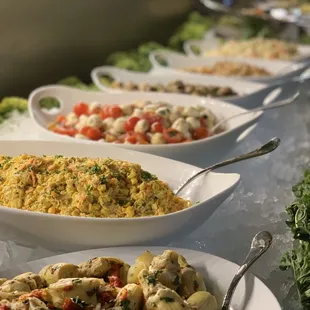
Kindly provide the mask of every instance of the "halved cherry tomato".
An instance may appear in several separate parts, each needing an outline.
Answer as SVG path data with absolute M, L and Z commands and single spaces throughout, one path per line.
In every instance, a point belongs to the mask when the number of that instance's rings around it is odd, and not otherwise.
M 89 109 L 88 105 L 86 103 L 82 102 L 79 103 L 75 105 L 73 111 L 74 109 L 74 113 L 78 116 L 82 115 L 85 114 L 83 115 L 88 115 Z
M 111 107 L 109 113 L 110 111 L 110 116 L 114 118 L 117 118 L 122 116 L 123 115 L 123 111 L 122 110 L 119 106 L 115 105 Z
M 112 106 L 108 105 L 104 105 L 101 110 L 100 115 L 101 119 L 103 119 L 103 120 L 109 117 L 111 117 L 110 112 L 110 107 Z
M 58 123 L 65 123 L 66 119 L 67 118 L 63 115 L 58 115 L 56 118 L 55 122 Z
M 133 131 L 135 126 L 140 119 L 141 118 L 135 117 L 131 117 L 127 120 L 126 121 L 124 125 L 125 130 L 129 132 L 129 131 Z
M 150 124 L 151 125 L 156 122 L 160 122 L 162 119 L 162 117 L 153 112 L 145 112 L 143 113 L 141 118 L 147 120 Z
M 132 144 L 136 144 L 137 142 L 137 138 L 135 136 L 129 135 L 125 138 L 125 141 L 131 143 Z
M 80 130 L 80 133 L 85 136 L 87 136 L 88 130 L 92 127 L 86 126 L 84 127 Z
M 62 309 L 65 310 L 79 310 L 84 308 L 82 307 L 76 303 L 71 300 L 73 299 L 69 298 L 65 298 L 64 303 Z
M 161 133 L 163 130 L 163 126 L 161 122 L 154 122 L 151 126 L 151 131 L 155 133 L 156 132 L 157 132 Z
M 89 139 L 93 140 L 97 140 L 101 139 L 102 135 L 100 130 L 97 128 L 90 127 L 86 132 L 86 134 L 85 134 Z
M 199 128 L 194 129 L 193 134 L 193 138 L 196 140 L 202 139 L 208 137 L 209 135 L 207 128 L 203 127 L 199 127 Z
M 99 116 L 102 111 L 101 107 L 97 107 L 93 109 L 92 108 L 91 114 L 99 114 Z
M 71 136 L 75 136 L 76 133 L 77 135 L 77 130 L 73 128 L 65 128 L 57 126 L 58 127 L 56 127 L 52 130 L 56 133 L 63 135 Z
M 184 139 L 183 134 L 173 128 L 163 129 L 163 135 L 167 143 L 179 143 L 183 141 Z

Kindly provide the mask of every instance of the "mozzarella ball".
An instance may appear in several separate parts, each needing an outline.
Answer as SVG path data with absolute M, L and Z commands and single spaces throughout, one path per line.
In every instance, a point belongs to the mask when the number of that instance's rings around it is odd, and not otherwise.
M 87 126 L 88 116 L 84 115 L 81 115 L 79 118 L 77 125 L 76 123 L 76 127 L 79 131 L 80 130 L 84 127 Z
M 195 108 L 190 106 L 191 107 L 185 107 L 182 114 L 187 117 L 187 116 L 198 117 L 200 116 L 200 112 Z
M 155 112 L 157 114 L 166 119 L 169 118 L 170 114 L 171 116 L 171 110 L 167 107 L 162 107 L 158 108 Z
M 141 117 L 143 113 L 143 110 L 138 108 L 135 108 L 132 114 L 132 116 L 137 117 Z
M 107 118 L 102 121 L 102 125 L 105 131 L 106 130 L 107 130 L 113 127 L 114 121 L 115 120 L 111 117 L 110 117 L 108 118 Z
M 131 105 L 127 104 L 124 104 L 120 105 L 120 107 L 121 108 L 123 113 L 125 114 L 123 115 L 131 115 L 133 111 L 133 107 Z
M 87 126 L 95 128 L 100 128 L 102 125 L 102 121 L 99 115 L 95 114 L 89 116 L 87 121 L 86 124 Z
M 189 131 L 189 126 L 186 121 L 182 118 L 178 118 L 172 125 L 172 129 L 173 128 L 182 133 L 185 133 Z
M 186 122 L 188 123 L 190 129 L 192 129 L 192 130 L 200 127 L 200 120 L 198 118 L 192 117 L 191 116 L 186 118 Z
M 71 112 L 71 114 L 70 112 L 66 118 L 66 125 L 71 126 L 77 124 L 79 120 L 77 116 L 74 112 Z
M 148 121 L 147 121 L 143 119 L 139 120 L 136 124 L 134 128 L 134 131 L 138 133 L 144 133 L 149 129 L 149 125 Z
M 89 105 L 89 109 L 91 113 L 92 112 L 96 109 L 101 107 L 101 105 L 97 102 L 93 102 Z
M 151 144 L 162 144 L 166 143 L 166 142 L 162 133 L 154 133 L 151 137 Z
M 125 130 L 124 126 L 126 121 L 126 118 L 124 117 L 120 117 L 116 119 L 113 124 L 113 128 L 116 132 L 121 133 L 123 133 Z

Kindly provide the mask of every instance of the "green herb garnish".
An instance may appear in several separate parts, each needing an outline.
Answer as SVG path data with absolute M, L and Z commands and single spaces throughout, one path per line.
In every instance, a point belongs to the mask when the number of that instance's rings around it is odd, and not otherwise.
M 171 303 L 175 301 L 173 298 L 169 297 L 161 297 L 160 300 L 162 300 L 168 303 Z
M 156 279 L 155 276 L 151 275 L 150 275 L 146 277 L 147 283 L 150 284 L 154 285 L 155 287 L 156 283 Z
M 132 309 L 130 307 L 130 301 L 127 299 L 125 299 L 121 301 L 120 304 L 120 305 L 123 309 L 124 310 L 128 310 Z
M 107 178 L 105 176 L 101 176 L 100 179 L 100 184 L 107 184 Z
M 142 170 L 141 174 L 141 178 L 146 181 L 155 180 L 156 178 L 155 176 L 150 173 L 146 171 Z
M 101 172 L 101 168 L 96 164 L 94 166 L 90 168 L 90 174 L 96 174 Z
M 82 283 L 82 280 L 77 278 L 78 279 L 73 279 L 72 282 L 74 284 Z

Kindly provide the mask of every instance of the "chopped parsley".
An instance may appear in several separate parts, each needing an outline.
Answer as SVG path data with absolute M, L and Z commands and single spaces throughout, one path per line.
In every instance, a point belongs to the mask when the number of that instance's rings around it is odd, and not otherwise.
M 146 279 L 149 285 L 150 284 L 151 284 L 155 286 L 156 284 L 156 280 L 155 276 L 151 275 L 150 275 L 146 277 Z
M 127 201 L 125 200 L 118 200 L 118 204 L 122 206 L 126 205 L 127 203 Z
M 179 133 L 175 130 L 172 130 L 168 132 L 169 137 L 173 137 L 177 135 Z
M 130 301 L 127 299 L 125 299 L 120 302 L 120 306 L 121 306 L 123 310 L 128 310 L 132 309 L 130 307 Z
M 64 156 L 62 155 L 55 155 L 55 158 L 62 158 Z
M 101 172 L 101 168 L 96 164 L 94 166 L 90 168 L 90 174 L 96 174 Z
M 101 176 L 100 179 L 100 184 L 107 184 L 107 178 L 105 176 Z
M 166 302 L 167 303 L 171 303 L 175 301 L 173 298 L 169 297 L 161 297 L 160 300 L 162 300 Z
M 141 178 L 146 181 L 148 181 L 156 179 L 156 177 L 147 171 L 142 170 L 141 174 Z
M 87 303 L 83 301 L 77 296 L 78 297 L 70 298 L 72 302 L 79 306 L 80 307 L 84 308 L 85 307 L 89 305 Z
M 73 279 L 72 282 L 73 284 L 77 284 L 82 282 L 82 280 L 77 278 L 78 279 Z

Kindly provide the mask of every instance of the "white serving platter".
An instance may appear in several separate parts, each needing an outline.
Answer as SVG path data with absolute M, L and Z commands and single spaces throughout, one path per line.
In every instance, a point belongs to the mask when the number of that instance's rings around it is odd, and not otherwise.
M 9 278 L 13 277 L 20 273 L 31 272 L 37 273 L 46 265 L 62 262 L 77 264 L 92 258 L 102 256 L 117 257 L 130 264 L 134 264 L 135 258 L 147 250 L 155 254 L 159 254 L 168 249 L 174 250 L 182 255 L 186 258 L 190 265 L 194 266 L 200 273 L 203 277 L 207 288 L 216 298 L 219 305 L 221 305 L 223 298 L 231 280 L 239 268 L 236 264 L 219 257 L 207 253 L 184 249 L 160 247 L 131 247 L 109 248 L 85 251 L 54 256 L 30 262 L 17 266 L 13 269 L 1 273 L 1 276 Z M 279 303 L 271 292 L 262 281 L 249 272 L 241 280 L 234 294 L 231 306 L 231 310 L 281 310 Z
M 10 227 L 16 236 L 13 241 L 30 246 L 38 246 L 57 250 L 72 251 L 111 246 L 134 245 L 141 245 L 162 242 L 169 242 L 174 239 L 187 235 L 202 225 L 225 200 L 233 191 L 240 179 L 240 174 L 209 173 L 192 182 L 182 194 L 184 198 L 189 199 L 193 202 L 193 206 L 184 210 L 166 215 L 160 216 L 133 218 L 92 218 L 56 215 L 29 211 L 0 206 L 0 223 Z M 139 152 L 118 148 L 105 144 L 82 144 L 71 142 L 35 141 L 0 141 L 1 155 L 16 156 L 23 154 L 30 154 L 39 156 L 48 155 L 62 155 L 67 156 L 118 159 L 140 164 L 142 168 L 156 175 L 160 179 L 167 182 L 171 188 L 175 189 L 190 176 L 202 169 L 183 163 Z
M 81 101 L 90 103 L 95 101 L 101 104 L 129 104 L 136 100 L 162 101 L 181 106 L 187 106 L 202 105 L 208 108 L 221 119 L 243 112 L 247 110 L 226 102 L 217 99 L 186 95 L 157 93 L 142 93 L 126 92 L 113 94 L 109 93 L 85 91 L 63 86 L 46 86 L 35 90 L 30 94 L 29 101 L 29 112 L 40 133 L 43 138 L 76 142 L 85 147 L 96 144 L 103 148 L 111 143 L 79 139 L 58 134 L 52 132 L 47 129 L 49 125 L 55 118 L 59 114 L 66 115 L 72 111 L 75 104 Z M 116 147 L 148 153 L 186 162 L 192 164 L 205 166 L 218 161 L 223 157 L 247 135 L 251 126 L 256 124 L 263 112 L 256 112 L 240 116 L 227 122 L 227 129 L 223 132 L 205 139 L 197 140 L 189 143 L 146 145 L 140 144 L 112 144 Z M 39 104 L 41 99 L 51 97 L 57 98 L 61 102 L 61 107 L 56 114 L 50 114 L 41 109 Z

